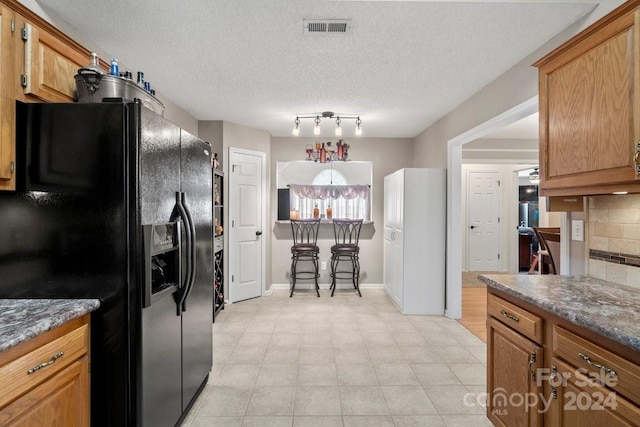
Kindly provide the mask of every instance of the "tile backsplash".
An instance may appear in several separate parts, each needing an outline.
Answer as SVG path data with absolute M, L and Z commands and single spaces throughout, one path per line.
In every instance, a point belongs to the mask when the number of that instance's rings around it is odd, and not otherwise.
M 640 289 L 640 215 L 640 194 L 632 195 L 618 195 L 596 196 L 589 197 L 588 202 L 589 209 L 588 216 L 588 246 L 590 258 L 588 266 L 589 276 L 625 285 L 633 286 Z

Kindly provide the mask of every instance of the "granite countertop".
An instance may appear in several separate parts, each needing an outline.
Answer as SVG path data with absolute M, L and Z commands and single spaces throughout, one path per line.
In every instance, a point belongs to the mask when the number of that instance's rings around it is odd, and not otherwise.
M 640 352 L 640 289 L 630 287 L 592 278 L 579 276 L 541 275 L 496 275 L 479 275 L 481 280 L 494 289 L 500 290 L 539 307 L 562 318 L 634 349 Z
M 66 322 L 77 318 L 96 309 L 101 305 L 98 299 L 0 299 L 0 351 L 6 350 L 56 327 Z

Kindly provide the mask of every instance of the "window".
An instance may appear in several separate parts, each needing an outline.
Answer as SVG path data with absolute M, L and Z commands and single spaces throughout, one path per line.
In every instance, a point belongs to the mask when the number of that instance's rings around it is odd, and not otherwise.
M 332 217 L 370 220 L 370 197 L 369 185 L 348 185 L 343 175 L 339 172 L 326 170 L 319 173 L 314 179 L 312 185 L 291 185 L 291 208 L 298 210 L 300 218 L 312 218 L 315 206 L 319 208 L 321 218 L 325 218 L 327 210 L 330 206 L 332 210 Z
M 278 163 L 278 180 L 279 188 L 290 187 L 290 205 L 292 210 L 299 210 L 299 218 L 312 218 L 314 208 L 317 204 L 321 217 L 326 217 L 327 208 L 331 206 L 333 218 L 343 218 L 371 220 L 371 208 L 370 187 L 372 172 L 371 162 L 333 162 L 329 164 L 322 164 L 315 162 L 302 161 Z

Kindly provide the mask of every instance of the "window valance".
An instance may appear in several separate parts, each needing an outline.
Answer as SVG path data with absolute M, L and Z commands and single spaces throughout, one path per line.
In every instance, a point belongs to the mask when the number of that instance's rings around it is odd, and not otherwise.
M 301 198 L 324 200 L 331 199 L 335 200 L 341 198 L 346 200 L 350 200 L 358 198 L 365 200 L 369 200 L 370 188 L 368 185 L 307 185 L 291 184 L 290 187 L 292 192 L 297 196 Z

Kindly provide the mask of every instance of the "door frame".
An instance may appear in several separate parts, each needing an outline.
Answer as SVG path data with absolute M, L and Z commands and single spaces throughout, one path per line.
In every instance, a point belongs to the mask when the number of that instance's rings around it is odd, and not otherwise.
M 448 214 L 447 229 L 447 248 L 446 301 L 445 316 L 456 319 L 462 318 L 462 259 L 463 255 L 462 240 L 462 145 L 472 141 L 503 127 L 537 112 L 538 112 L 538 97 L 537 95 L 485 122 L 466 131 L 447 141 L 447 210 Z
M 260 244 L 261 250 L 261 277 L 262 283 L 261 292 L 261 296 L 266 296 L 266 241 L 268 233 L 265 233 L 266 227 L 266 209 L 268 197 L 267 188 L 266 153 L 257 151 L 234 147 L 229 147 L 228 151 L 229 155 L 229 161 L 227 173 L 228 179 L 228 186 L 226 194 L 230 195 L 233 190 L 232 183 L 235 184 L 233 177 L 233 166 L 232 161 L 234 154 L 244 154 L 256 156 L 260 158 L 262 172 L 260 177 L 261 181 L 262 200 L 259 207 L 260 226 L 263 231 Z M 226 248 L 228 248 L 225 262 L 226 270 L 230 273 L 224 275 L 227 288 L 228 303 L 232 305 L 230 286 L 230 277 L 232 273 L 230 269 L 231 264 L 229 260 L 238 255 L 232 252 L 233 245 L 231 243 L 235 233 L 234 228 L 229 226 L 236 217 L 231 209 L 230 197 L 226 195 L 227 205 L 226 211 L 227 224 L 226 226 L 229 231 L 226 235 Z

